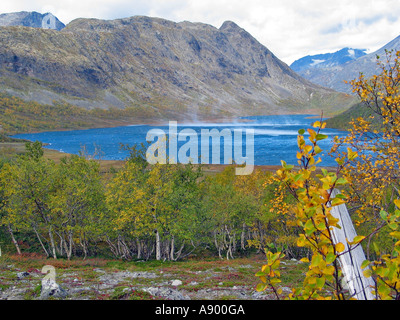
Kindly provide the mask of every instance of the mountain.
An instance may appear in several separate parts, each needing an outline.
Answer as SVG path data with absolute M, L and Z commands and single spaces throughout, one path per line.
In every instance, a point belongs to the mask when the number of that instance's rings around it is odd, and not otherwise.
M 0 28 L 0 91 L 29 100 L 49 104 L 60 101 L 87 108 L 127 108 L 136 109 L 138 115 L 153 118 L 169 117 L 194 119 L 198 117 L 231 116 L 303 112 L 337 111 L 349 108 L 351 97 L 314 84 L 302 78 L 247 32 L 231 21 L 227 21 L 219 28 L 202 23 L 182 22 L 178 23 L 158 18 L 136 16 L 117 20 L 75 19 L 60 31 L 17 26 Z
M 317 55 L 307 56 L 297 60 L 290 65 L 292 69 L 301 75 L 307 75 L 307 70 L 314 68 L 328 68 L 337 66 L 356 59 L 365 55 L 366 55 L 365 50 L 356 49 L 348 48 L 344 48 L 340 50 L 333 53 L 319 54 Z
M 310 68 L 298 71 L 299 75 L 300 75 L 312 82 L 341 92 L 348 93 L 352 93 L 352 88 L 350 84 L 346 84 L 345 81 L 350 81 L 357 78 L 361 71 L 366 77 L 370 77 L 380 71 L 377 65 L 377 56 L 380 56 L 381 60 L 385 63 L 385 50 L 396 50 L 400 49 L 400 36 L 391 41 L 381 48 L 373 53 L 367 54 L 340 64 L 330 66 L 321 64 Z
M 22 26 L 29 27 L 50 29 L 59 30 L 63 29 L 66 26 L 56 17 L 50 13 L 41 14 L 37 12 L 27 12 L 23 11 L 23 12 L 8 13 L 0 14 L 0 26 Z

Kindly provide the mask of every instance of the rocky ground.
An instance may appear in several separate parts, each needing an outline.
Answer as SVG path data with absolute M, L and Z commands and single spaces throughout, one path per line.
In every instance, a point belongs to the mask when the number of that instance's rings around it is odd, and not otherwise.
M 25 269 L 12 264 L 4 265 L 0 270 L 0 300 L 57 299 L 82 300 L 120 300 L 124 299 L 143 300 L 159 299 L 164 300 L 247 300 L 274 299 L 273 293 L 267 291 L 262 293 L 255 290 L 258 280 L 254 275 L 259 269 L 260 264 L 216 264 L 196 266 L 190 265 L 182 265 L 178 268 L 171 263 L 165 267 L 149 268 L 150 270 L 139 270 L 145 268 L 131 267 L 124 270 L 107 267 L 74 267 L 62 268 L 49 265 L 44 269 L 31 268 Z M 297 281 L 301 271 L 302 264 L 293 260 L 283 261 L 282 269 L 288 271 L 287 275 L 281 278 L 286 278 L 281 287 L 284 294 L 291 291 L 289 282 Z

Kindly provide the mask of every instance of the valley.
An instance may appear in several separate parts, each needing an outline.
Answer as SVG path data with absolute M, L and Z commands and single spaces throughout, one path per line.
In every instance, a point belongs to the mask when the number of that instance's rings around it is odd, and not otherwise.
M 394 64 L 389 73 L 376 67 L 377 56 L 385 57 L 400 48 L 400 36 L 373 53 L 349 46 L 332 53 L 305 56 L 288 65 L 249 32 L 235 22 L 225 19 L 217 26 L 202 22 L 178 21 L 138 14 L 122 18 L 76 18 L 64 24 L 53 13 L 23 12 L 0 14 L 0 300 L 347 300 L 364 296 L 353 290 L 353 273 L 357 273 L 357 280 L 372 277 L 375 287 L 360 289 L 378 300 L 399 300 L 400 249 L 399 136 L 399 103 L 400 53 L 393 53 Z M 343 215 L 356 236 L 341 242 L 335 236 L 336 229 L 343 229 Z M 351 259 L 354 247 L 361 251 L 360 266 Z M 345 82 L 357 78 L 361 71 L 366 75 L 353 84 L 358 93 Z M 372 108 L 382 115 L 369 122 Z M 350 121 L 361 116 L 359 120 L 350 126 Z M 154 143 L 146 149 L 145 141 Z
M 300 113 L 336 113 L 351 106 L 355 97 L 333 91 L 304 80 L 247 32 L 233 22 L 227 20 L 219 29 L 206 24 L 185 22 L 177 23 L 163 19 L 137 16 L 118 20 L 76 19 L 59 31 L 17 26 L 0 27 L 0 90 L 8 95 L 21 98 L 27 102 L 56 107 L 70 105 L 80 109 L 70 109 L 68 113 L 72 116 L 89 110 L 95 120 L 98 111 L 106 121 L 113 121 L 118 111 L 123 116 L 147 121 L 160 119 L 195 120 L 205 118 L 230 118 L 239 116 Z M 109 115 L 101 110 L 114 110 Z

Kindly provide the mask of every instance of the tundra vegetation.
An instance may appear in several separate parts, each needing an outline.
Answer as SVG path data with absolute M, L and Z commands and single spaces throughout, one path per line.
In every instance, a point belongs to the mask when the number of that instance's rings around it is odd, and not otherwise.
M 267 262 L 256 275 L 262 281 L 256 287 L 260 291 L 270 288 L 278 299 L 283 298 L 279 267 L 284 257 L 300 259 L 308 265 L 303 282 L 288 294 L 288 299 L 351 299 L 343 285 L 342 274 L 338 259 L 345 251 L 362 245 L 368 258 L 363 264 L 365 276 L 374 278 L 375 283 L 374 294 L 377 299 L 400 299 L 400 230 L 399 168 L 400 108 L 399 84 L 400 78 L 400 53 L 387 52 L 387 63 L 380 63 L 381 73 L 367 80 L 362 74 L 352 82 L 354 91 L 365 105 L 373 111 L 369 118 L 358 118 L 352 121 L 348 136 L 337 140 L 330 153 L 336 158 L 337 169 L 329 170 L 319 166 L 320 141 L 327 138 L 323 133 L 325 123 L 317 120 L 313 125 L 314 129 L 300 130 L 298 137 L 298 167 L 284 163 L 276 173 L 256 169 L 250 176 L 236 176 L 234 167 L 230 166 L 215 174 L 206 174 L 201 166 L 164 164 L 149 166 L 145 159 L 144 148 L 130 147 L 130 156 L 119 169 L 100 171 L 100 163 L 84 154 L 67 156 L 57 162 L 44 157 L 41 143 L 26 143 L 26 152 L 14 157 L 2 157 L 0 164 L 0 215 L 2 238 L 9 244 L 7 248 L 21 254 L 25 251 L 41 252 L 51 259 L 72 259 L 104 256 L 124 260 L 142 260 L 175 261 L 194 256 L 213 256 L 225 259 L 248 256 L 257 252 L 266 253 Z M 339 221 L 331 215 L 331 208 L 342 203 L 347 204 L 359 235 L 349 244 L 334 243 L 330 231 Z M 332 198 L 333 189 L 340 189 L 341 193 Z M 382 123 L 377 130 L 376 118 Z

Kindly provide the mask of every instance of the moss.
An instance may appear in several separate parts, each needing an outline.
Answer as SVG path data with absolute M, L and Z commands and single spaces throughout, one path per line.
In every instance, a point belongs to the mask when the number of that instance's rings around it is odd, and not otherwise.
M 238 297 L 235 295 L 224 295 L 219 298 L 221 300 L 238 300 Z
M 40 283 L 39 285 L 32 289 L 29 289 L 25 292 L 23 296 L 24 300 L 31 300 L 39 297 L 40 296 L 42 287 Z
M 116 287 L 114 290 L 110 295 L 110 299 L 115 300 L 120 300 L 126 297 L 126 296 L 130 294 L 128 294 L 126 289 L 130 288 L 126 286 L 118 286 L 120 287 Z
M 152 300 L 156 297 L 153 296 L 149 293 L 145 291 L 138 289 L 130 288 L 126 286 L 121 286 L 116 288 L 115 288 L 113 292 L 109 296 L 111 300 Z

